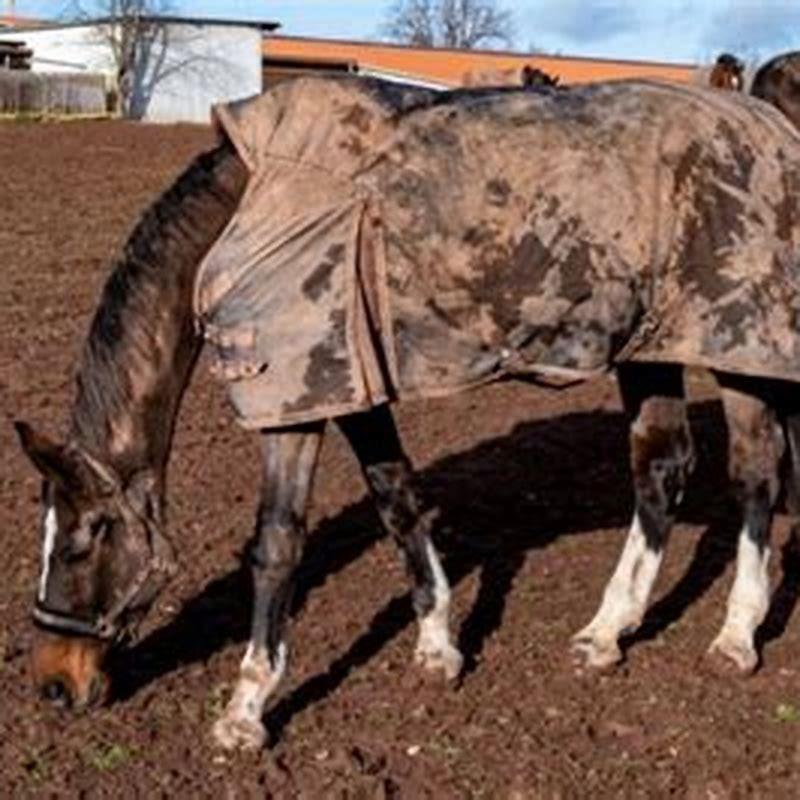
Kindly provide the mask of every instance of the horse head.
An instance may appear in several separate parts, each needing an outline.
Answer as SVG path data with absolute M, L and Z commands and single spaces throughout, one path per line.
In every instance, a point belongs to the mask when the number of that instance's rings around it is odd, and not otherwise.
M 522 70 L 520 76 L 523 87 L 548 87 L 555 88 L 559 87 L 560 76 L 552 76 L 544 70 L 529 65 L 525 65 Z
M 732 91 L 742 91 L 744 83 L 744 78 L 743 78 L 745 65 L 740 59 L 729 53 L 722 53 L 718 58 L 711 72 L 709 79 L 709 84 L 715 88 Z
M 110 685 L 103 666 L 111 647 L 133 633 L 163 585 L 174 564 L 172 548 L 160 529 L 160 502 L 150 473 L 135 473 L 123 480 L 115 469 L 73 443 L 59 445 L 22 422 L 15 425 L 23 449 L 42 476 L 42 569 L 32 617 L 39 631 L 33 649 L 33 676 L 42 696 L 60 705 L 81 709 L 105 700 Z
M 754 78 L 751 89 L 752 95 L 775 105 L 800 130 L 800 52 L 790 52 L 775 57 L 759 68 Z

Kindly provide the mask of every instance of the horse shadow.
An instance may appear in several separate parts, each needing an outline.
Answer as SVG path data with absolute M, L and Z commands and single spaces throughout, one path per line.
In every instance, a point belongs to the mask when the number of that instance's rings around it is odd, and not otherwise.
M 465 673 L 475 669 L 485 642 L 501 625 L 509 592 L 528 553 L 544 547 L 560 537 L 598 529 L 626 526 L 632 513 L 631 477 L 628 467 L 628 420 L 621 412 L 574 413 L 518 425 L 510 433 L 435 462 L 418 473 L 419 488 L 426 500 L 442 509 L 436 544 L 443 557 L 445 569 L 454 588 L 477 569 L 480 584 L 475 601 L 461 627 L 458 643 L 465 657 Z M 623 643 L 625 647 L 657 636 L 709 589 L 735 554 L 737 523 L 725 476 L 726 432 L 721 409 L 717 401 L 692 405 L 690 415 L 698 452 L 697 467 L 687 493 L 680 520 L 709 525 L 698 542 L 686 574 L 648 612 L 640 629 Z M 185 665 L 202 662 L 228 644 L 248 640 L 251 596 L 249 575 L 240 567 L 206 585 L 170 622 L 128 649 L 115 666 L 115 700 L 126 700 L 149 683 Z M 275 739 L 294 715 L 335 691 L 353 670 L 365 664 L 414 620 L 409 591 L 392 599 L 374 615 L 367 629 L 323 672 L 313 676 L 283 698 L 268 713 L 266 722 Z M 309 537 L 298 576 L 293 614 L 302 609 L 311 591 L 359 557 L 384 535 L 368 497 L 321 523 Z M 784 576 L 759 637 L 761 646 L 783 632 L 800 594 L 800 550 L 790 542 L 783 550 Z

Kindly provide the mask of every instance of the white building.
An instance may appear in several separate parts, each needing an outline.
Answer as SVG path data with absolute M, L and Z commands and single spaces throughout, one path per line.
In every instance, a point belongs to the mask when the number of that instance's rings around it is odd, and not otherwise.
M 128 78 L 131 89 L 131 116 L 153 122 L 208 122 L 211 104 L 243 98 L 262 92 L 262 41 L 264 33 L 278 28 L 278 23 L 224 19 L 209 19 L 160 16 L 147 18 L 147 34 L 139 37 L 140 45 L 136 67 Z M 107 75 L 109 88 L 114 88 L 116 80 L 116 64 L 111 46 L 120 39 L 118 24 L 108 18 L 25 28 L 21 27 L 0 31 L 0 39 L 22 40 L 33 50 L 32 69 L 36 72 L 59 73 L 101 73 Z

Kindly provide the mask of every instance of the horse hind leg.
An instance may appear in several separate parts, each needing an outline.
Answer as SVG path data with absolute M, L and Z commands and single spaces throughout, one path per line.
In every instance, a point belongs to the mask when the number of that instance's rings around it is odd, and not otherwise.
M 618 377 L 625 407 L 634 420 L 630 433 L 630 455 L 635 493 L 635 510 L 625 545 L 614 572 L 605 589 L 600 607 L 591 622 L 573 637 L 573 649 L 588 666 L 603 669 L 618 663 L 623 657 L 618 643 L 621 636 L 639 628 L 660 566 L 667 538 L 688 477 L 694 465 L 694 449 L 684 401 L 682 368 L 676 365 L 629 365 L 620 366 Z
M 769 588 L 768 565 L 770 550 L 769 536 L 774 508 L 780 488 L 779 470 L 784 447 L 784 441 L 775 407 L 765 390 L 771 382 L 725 375 L 718 376 L 729 435 L 729 472 L 742 518 L 742 526 L 739 536 L 734 583 L 729 596 L 724 624 L 709 649 L 709 654 L 720 654 L 745 674 L 752 672 L 758 665 L 758 656 L 755 646 L 755 632 L 765 618 L 769 605 Z
M 305 537 L 306 509 L 325 425 L 315 423 L 296 428 L 264 433 L 262 437 L 263 477 L 256 531 L 249 551 L 254 585 L 251 638 L 241 665 L 239 677 L 231 698 L 212 731 L 216 742 L 225 748 L 257 749 L 265 745 L 266 733 L 262 719 L 267 702 L 274 694 L 286 670 L 287 655 L 286 630 L 296 568 L 301 558 Z
M 449 681 L 457 678 L 461 671 L 463 660 L 462 655 L 452 642 L 449 623 L 450 589 L 445 573 L 431 539 L 431 531 L 436 515 L 435 508 L 425 512 L 413 486 L 413 472 L 401 444 L 389 406 L 383 405 L 368 412 L 340 418 L 337 422 L 359 460 L 384 528 L 391 534 L 405 555 L 407 569 L 412 581 L 412 599 L 419 625 L 419 633 L 415 653 L 416 662 L 429 671 L 442 673 Z

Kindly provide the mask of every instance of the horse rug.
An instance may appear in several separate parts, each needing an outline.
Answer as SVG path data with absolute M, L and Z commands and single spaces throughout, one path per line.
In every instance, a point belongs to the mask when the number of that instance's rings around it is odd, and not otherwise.
M 287 82 L 253 99 L 215 108 L 216 121 L 252 173 L 238 210 L 201 265 L 195 292 L 195 311 L 212 349 L 214 370 L 226 380 L 239 421 L 247 427 L 277 427 L 359 411 L 386 400 L 444 395 L 505 376 L 524 376 L 556 384 L 589 378 L 627 360 L 683 363 L 757 376 L 800 380 L 798 253 L 800 178 L 800 137 L 780 113 L 757 100 L 736 94 L 645 82 L 596 84 L 568 90 L 463 90 L 445 94 L 371 80 L 314 77 Z

